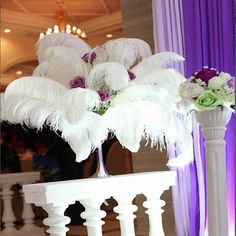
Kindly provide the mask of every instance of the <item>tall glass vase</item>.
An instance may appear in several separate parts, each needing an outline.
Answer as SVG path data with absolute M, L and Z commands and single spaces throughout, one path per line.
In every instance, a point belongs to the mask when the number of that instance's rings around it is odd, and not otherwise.
M 103 156 L 102 145 L 98 147 L 96 151 L 97 161 L 97 168 L 95 174 L 91 177 L 108 177 L 110 176 L 107 171 L 105 167 L 104 160 Z
M 207 191 L 208 225 L 208 236 L 227 236 L 228 234 L 227 204 L 226 183 L 226 143 L 224 138 L 226 129 L 226 125 L 229 121 L 232 113 L 230 109 L 219 107 L 213 110 L 198 112 L 195 114 L 196 118 L 200 125 L 204 136 L 205 153 L 206 163 L 206 173 Z

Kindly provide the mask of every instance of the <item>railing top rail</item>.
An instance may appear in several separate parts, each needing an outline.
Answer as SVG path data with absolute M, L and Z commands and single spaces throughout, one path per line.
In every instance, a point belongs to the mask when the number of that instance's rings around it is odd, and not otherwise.
M 152 172 L 136 173 L 121 175 L 99 178 L 78 179 L 78 180 L 63 181 L 47 183 L 34 184 L 24 185 L 23 190 L 25 194 L 27 202 L 32 203 L 46 204 L 51 203 L 60 202 L 64 200 L 69 201 L 78 200 L 93 196 L 97 194 L 102 195 L 107 198 L 111 196 L 118 195 L 122 192 L 133 193 L 139 194 L 152 191 L 153 192 L 163 191 L 171 186 L 175 184 L 176 171 L 155 171 L 157 172 Z
M 0 186 L 1 184 L 12 183 L 31 183 L 35 181 L 40 179 L 40 172 L 36 172 L 37 171 L 33 172 L 26 172 L 12 173 L 0 174 Z

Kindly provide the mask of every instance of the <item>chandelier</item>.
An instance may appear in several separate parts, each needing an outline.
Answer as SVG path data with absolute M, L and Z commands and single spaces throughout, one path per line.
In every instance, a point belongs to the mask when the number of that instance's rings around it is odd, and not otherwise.
M 72 34 L 86 41 L 87 37 L 84 31 L 83 31 L 75 26 L 71 26 L 70 24 L 66 24 L 66 19 L 67 21 L 68 16 L 64 9 L 64 1 L 62 0 L 57 0 L 58 10 L 56 11 L 55 18 L 58 22 L 58 25 L 54 25 L 54 27 L 52 28 L 48 28 L 46 32 L 47 33 L 40 33 L 40 39 L 44 37 L 46 35 L 48 35 L 52 33 L 57 33 L 64 32 L 70 34 Z

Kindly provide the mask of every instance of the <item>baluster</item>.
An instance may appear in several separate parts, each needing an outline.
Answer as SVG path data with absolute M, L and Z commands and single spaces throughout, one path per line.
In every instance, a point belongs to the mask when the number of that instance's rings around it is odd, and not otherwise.
M 2 184 L 2 191 L 1 193 L 3 201 L 3 207 L 4 209 L 2 219 L 5 228 L 4 229 L 1 233 L 1 236 L 8 235 L 13 235 L 18 231 L 13 227 L 15 226 L 14 221 L 15 223 L 16 218 L 13 212 L 12 205 L 13 191 L 10 190 L 13 184 L 11 183 L 9 184 Z
M 83 199 L 80 200 L 81 204 L 85 207 L 85 211 L 81 213 L 81 217 L 85 219 L 87 221 L 83 224 L 87 227 L 88 236 L 102 236 L 102 226 L 105 222 L 102 220 L 100 220 L 106 216 L 106 212 L 100 209 L 101 204 L 103 203 L 105 198 L 99 198 L 98 196 L 94 195 L 94 199 L 91 198 Z
M 52 236 L 66 236 L 66 232 L 70 229 L 64 226 L 70 223 L 70 218 L 66 216 L 64 216 L 64 212 L 68 206 L 70 204 L 65 204 L 54 203 L 56 204 L 52 204 L 42 205 L 43 209 L 48 213 L 48 217 L 42 221 L 42 222 L 50 228 L 45 231 L 48 233 Z
M 135 236 L 134 222 L 134 218 L 136 218 L 137 217 L 133 214 L 136 210 L 137 212 L 138 207 L 132 204 L 132 202 L 134 198 L 136 195 L 125 193 L 125 194 L 114 196 L 113 197 L 118 203 L 118 207 L 117 205 L 114 209 L 114 212 L 118 213 L 117 219 L 121 222 L 120 223 L 121 236 Z
M 32 209 L 32 205 L 28 203 L 25 202 L 25 197 L 23 191 L 24 190 L 20 190 L 23 201 L 23 209 L 22 216 L 21 216 L 23 220 L 24 225 L 20 230 L 20 231 L 22 234 L 22 236 L 26 234 L 27 234 L 27 232 L 32 234 L 35 236 L 39 235 L 41 236 L 43 234 L 44 230 L 43 228 L 37 227 L 34 223 L 34 219 L 35 215 Z
M 147 199 L 143 204 L 144 207 L 147 208 L 146 213 L 148 214 L 149 220 L 149 236 L 162 236 L 166 235 L 164 233 L 162 221 L 162 213 L 165 211 L 160 207 L 163 207 L 165 205 L 165 201 L 161 200 L 159 196 L 163 193 L 151 192 L 147 193 L 147 192 L 143 194 L 145 195 Z

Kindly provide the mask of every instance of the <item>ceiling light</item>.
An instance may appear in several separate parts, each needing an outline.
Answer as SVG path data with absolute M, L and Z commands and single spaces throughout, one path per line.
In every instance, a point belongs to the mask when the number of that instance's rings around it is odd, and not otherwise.
M 16 71 L 17 76 L 18 75 L 21 75 L 22 73 L 22 71 L 20 70 L 18 71 Z
M 106 34 L 107 39 L 108 38 L 112 38 L 114 36 L 111 34 Z
M 5 29 L 4 30 L 5 33 L 10 33 L 11 31 L 11 29 L 7 28 Z
M 59 9 L 57 11 L 55 17 L 58 21 L 58 25 L 54 25 L 54 27 L 52 28 L 48 28 L 45 34 L 44 33 L 40 33 L 40 39 L 46 35 L 53 33 L 66 32 L 64 33 L 72 34 L 84 40 L 88 39 L 85 33 L 85 32 L 75 26 L 71 26 L 70 24 L 66 24 L 66 20 L 68 17 L 68 16 L 64 9 L 64 1 L 62 0 L 58 0 L 57 3 Z

